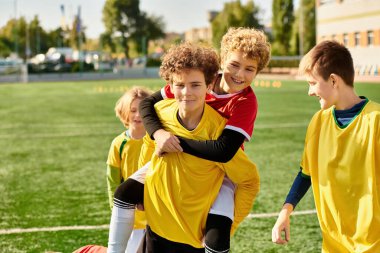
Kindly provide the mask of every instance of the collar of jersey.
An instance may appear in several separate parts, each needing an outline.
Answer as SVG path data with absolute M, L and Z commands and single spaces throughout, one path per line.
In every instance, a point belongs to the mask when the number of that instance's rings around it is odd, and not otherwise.
M 229 98 L 241 93 L 246 89 L 244 89 L 240 91 L 235 93 L 222 94 L 218 94 L 211 90 L 209 93 L 215 97 L 218 98 Z
M 338 122 L 337 118 L 336 117 L 335 111 L 335 107 L 332 107 L 331 113 L 332 113 L 334 120 L 337 126 L 341 129 L 345 129 L 350 123 L 354 121 L 357 117 L 363 110 L 366 106 L 368 104 L 369 100 L 367 97 L 363 96 L 359 96 L 360 98 L 365 99 L 365 101 L 361 108 L 351 120 L 347 123 L 341 126 Z M 362 101 L 358 103 L 358 104 L 363 102 Z M 349 110 L 353 108 L 348 109 Z

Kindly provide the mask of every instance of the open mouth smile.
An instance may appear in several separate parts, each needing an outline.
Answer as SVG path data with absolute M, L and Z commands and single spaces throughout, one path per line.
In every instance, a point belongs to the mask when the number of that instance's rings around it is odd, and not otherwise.
M 245 83 L 243 82 L 245 81 L 241 81 L 236 79 L 232 77 L 231 76 L 231 80 L 235 83 L 240 85 Z

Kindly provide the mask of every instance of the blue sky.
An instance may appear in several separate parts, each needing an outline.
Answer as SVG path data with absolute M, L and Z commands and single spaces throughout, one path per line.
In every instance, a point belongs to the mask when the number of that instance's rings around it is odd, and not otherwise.
M 104 29 L 102 21 L 102 10 L 105 0 L 0 0 L 0 26 L 4 26 L 7 20 L 15 16 L 15 12 L 18 16 L 25 16 L 29 22 L 37 14 L 44 29 L 50 30 L 60 26 L 61 20 L 60 4 L 64 4 L 65 8 L 65 17 L 67 21 L 71 21 L 73 16 L 77 13 L 78 6 L 81 6 L 81 14 L 84 25 L 87 27 L 86 32 L 87 36 L 91 38 L 96 38 Z M 194 27 L 204 27 L 208 25 L 207 16 L 207 11 L 212 10 L 220 11 L 223 7 L 225 2 L 229 2 L 229 0 L 140 0 L 140 9 L 152 14 L 163 16 L 166 23 L 166 31 L 171 32 L 183 32 Z M 259 16 L 266 21 L 270 21 L 272 0 L 254 0 L 255 4 L 261 7 L 262 11 Z M 248 0 L 241 0 L 245 4 Z

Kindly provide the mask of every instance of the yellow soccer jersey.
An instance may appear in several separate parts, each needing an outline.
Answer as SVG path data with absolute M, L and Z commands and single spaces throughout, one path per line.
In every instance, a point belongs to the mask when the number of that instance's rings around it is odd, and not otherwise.
M 335 253 L 348 253 L 355 252 L 380 253 L 380 105 L 369 101 L 358 115 L 345 127 L 341 127 L 336 123 L 333 108 L 317 112 L 312 119 L 308 128 L 305 143 L 305 147 L 301 165 L 304 174 L 311 176 L 312 185 L 315 202 L 323 238 L 322 252 Z
M 240 149 L 231 161 L 227 163 L 218 163 L 199 158 L 185 153 L 170 153 L 160 158 L 152 154 L 154 150 L 154 143 L 147 134 L 144 138 L 140 164 L 144 164 L 151 159 L 151 166 L 147 173 L 144 194 L 144 204 L 148 223 L 156 234 L 171 241 L 188 244 L 201 249 L 207 215 L 219 191 L 226 172 L 230 179 L 238 184 L 235 196 L 235 226 L 247 216 L 252 206 L 253 201 L 259 189 L 259 177 L 255 164 L 249 161 L 245 153 Z M 200 140 L 216 140 L 223 130 L 226 120 L 206 104 L 200 124 L 192 131 L 185 129 L 179 122 L 177 118 L 178 107 L 176 100 L 163 100 L 155 105 L 156 111 L 165 129 L 179 136 Z
M 112 142 L 109 152 L 107 162 L 108 167 L 107 170 L 107 176 L 108 194 L 110 199 L 110 203 L 112 203 L 114 193 L 118 185 L 138 170 L 138 164 L 141 148 L 143 143 L 143 139 L 135 140 L 137 139 L 131 139 L 128 134 L 128 129 L 115 138 Z M 136 209 L 134 229 L 144 229 L 146 225 L 145 213 Z

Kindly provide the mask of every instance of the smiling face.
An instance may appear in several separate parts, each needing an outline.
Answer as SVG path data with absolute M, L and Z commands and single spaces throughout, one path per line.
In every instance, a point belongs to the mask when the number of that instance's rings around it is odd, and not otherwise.
M 140 130 L 144 129 L 144 125 L 143 125 L 142 121 L 138 108 L 141 101 L 141 99 L 137 98 L 135 98 L 132 102 L 130 106 L 130 110 L 128 115 L 128 119 L 129 129 Z
M 220 84 L 223 91 L 227 93 L 235 93 L 240 91 L 251 85 L 251 84 L 257 73 L 258 64 L 256 59 L 248 58 L 244 57 L 243 52 L 239 51 L 233 51 L 228 54 L 225 60 L 222 64 L 223 74 L 222 79 Z
M 306 79 L 309 85 L 308 95 L 317 97 L 319 100 L 320 106 L 323 110 L 327 109 L 336 104 L 337 98 L 337 93 L 335 88 L 334 87 L 334 83 L 335 81 L 330 77 L 329 76 L 328 80 L 324 80 L 322 77 L 317 74 L 311 74 L 311 73 L 306 75 Z
M 180 116 L 189 115 L 202 115 L 205 102 L 205 98 L 207 90 L 207 86 L 205 80 L 204 74 L 200 71 L 195 69 L 188 69 L 190 70 L 179 71 L 181 73 L 173 74 L 171 88 L 175 98 L 179 105 Z

